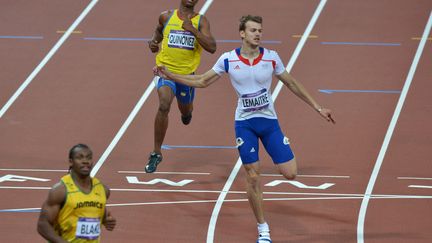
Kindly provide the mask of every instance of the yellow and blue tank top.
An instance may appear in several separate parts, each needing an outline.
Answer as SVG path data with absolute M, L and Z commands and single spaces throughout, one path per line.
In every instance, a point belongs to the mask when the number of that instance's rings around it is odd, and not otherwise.
M 61 181 L 66 188 L 66 198 L 63 206 L 59 213 L 57 222 L 59 223 L 55 226 L 55 228 L 60 236 L 67 241 L 77 243 L 87 243 L 100 242 L 100 237 L 102 220 L 105 212 L 106 198 L 105 188 L 101 182 L 96 178 L 92 178 L 92 190 L 88 193 L 84 193 L 74 182 L 70 174 L 61 177 Z
M 161 49 L 156 58 L 156 64 L 166 66 L 169 71 L 179 74 L 190 74 L 196 71 L 200 63 L 202 48 L 192 33 L 182 28 L 183 20 L 180 19 L 178 15 L 178 10 L 176 9 L 165 24 L 163 31 L 163 35 L 164 37 L 161 44 Z M 199 24 L 201 19 L 201 15 L 196 15 L 190 20 L 196 29 L 199 29 Z

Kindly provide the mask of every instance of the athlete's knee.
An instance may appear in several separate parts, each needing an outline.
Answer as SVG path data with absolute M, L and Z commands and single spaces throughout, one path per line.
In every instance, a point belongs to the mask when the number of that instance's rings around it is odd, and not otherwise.
M 171 102 L 163 100 L 161 100 L 159 105 L 158 112 L 164 114 L 168 114 L 170 110 L 171 106 Z
M 296 178 L 297 174 L 297 165 L 295 159 L 291 160 L 291 161 L 281 164 L 278 165 L 280 173 L 287 179 L 289 180 L 293 180 Z
M 179 109 L 182 115 L 186 116 L 191 114 L 193 110 L 193 104 L 192 102 L 187 104 L 179 103 Z
M 286 179 L 290 180 L 294 180 L 297 176 L 297 171 L 290 171 L 286 172 L 282 172 L 282 174 Z
M 249 169 L 251 170 L 247 170 L 247 181 L 251 186 L 255 186 L 259 184 L 260 180 L 260 173 L 259 171 L 254 169 Z

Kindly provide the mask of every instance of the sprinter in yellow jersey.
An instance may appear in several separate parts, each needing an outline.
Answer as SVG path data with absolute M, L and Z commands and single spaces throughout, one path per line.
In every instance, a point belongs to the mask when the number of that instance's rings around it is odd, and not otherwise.
M 156 59 L 157 66 L 164 66 L 173 73 L 184 74 L 193 74 L 199 66 L 202 49 L 212 53 L 216 52 L 216 41 L 212 36 L 210 30 L 210 25 L 206 17 L 195 12 L 194 8 L 198 0 L 181 0 L 179 9 L 162 12 L 159 18 L 159 22 L 152 38 L 149 42 L 149 48 L 154 53 L 158 52 Z M 194 93 L 194 88 L 169 80 L 158 77 L 156 77 L 159 101 L 159 105 L 154 124 L 154 148 L 150 155 L 148 163 L 145 168 L 146 173 L 151 173 L 156 171 L 157 166 L 162 160 L 161 148 L 168 126 L 168 116 L 174 97 L 176 97 L 183 124 L 187 125 L 190 123 L 192 116 Z
M 60 182 L 53 186 L 48 195 L 48 197 L 43 204 L 38 222 L 37 229 L 40 235 L 50 242 L 64 242 L 85 243 L 100 242 L 101 225 L 104 225 L 107 230 L 112 231 L 116 225 L 116 221 L 106 209 L 106 202 L 109 195 L 109 189 L 97 179 L 89 176 L 93 165 L 92 156 L 92 152 L 88 146 L 84 144 L 77 144 L 71 148 L 69 153 L 70 173 L 62 177 Z

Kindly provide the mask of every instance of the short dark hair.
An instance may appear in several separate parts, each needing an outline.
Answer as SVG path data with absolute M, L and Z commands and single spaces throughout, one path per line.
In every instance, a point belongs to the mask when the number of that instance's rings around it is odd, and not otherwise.
M 245 25 L 248 21 L 252 21 L 257 23 L 262 24 L 263 21 L 261 16 L 247 15 L 243 16 L 240 19 L 239 31 L 244 31 L 246 27 Z
M 79 148 L 82 149 L 87 149 L 91 151 L 91 150 L 88 145 L 84 144 L 77 144 L 73 146 L 69 151 L 69 159 L 73 159 L 73 157 L 75 154 L 75 150 Z

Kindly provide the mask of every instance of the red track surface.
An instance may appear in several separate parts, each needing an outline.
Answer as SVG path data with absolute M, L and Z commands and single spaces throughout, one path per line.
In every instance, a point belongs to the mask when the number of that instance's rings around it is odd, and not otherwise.
M 265 201 L 266 216 L 271 227 L 273 242 L 357 242 L 358 213 L 400 93 L 320 93 L 317 89 L 362 90 L 402 90 L 419 43 L 411 38 L 422 35 L 432 7 L 431 0 L 366 0 L 329 0 L 311 32 L 318 38 L 308 39 L 291 73 L 306 86 L 320 103 L 333 109 L 337 125 L 328 124 L 284 87 L 276 101 L 281 126 L 290 138 L 300 166 L 297 181 L 305 185 L 317 187 L 325 183 L 335 184 L 326 189 L 301 188 L 285 183 L 272 187 L 264 185 L 265 199 L 282 199 Z M 63 170 L 67 168 L 67 150 L 79 141 L 89 144 L 94 150 L 95 163 L 101 157 L 150 83 L 154 58 L 144 41 L 91 41 L 84 37 L 150 38 L 160 11 L 177 7 L 177 1 L 163 0 L 147 5 L 141 0 L 114 1 L 99 1 L 77 28 L 82 34 L 72 34 L 0 119 L 0 178 L 10 175 L 44 178 L 51 181 L 0 181 L 0 230 L 3 242 L 43 242 L 36 232 L 37 212 L 4 212 L 5 209 L 39 208 L 47 194 L 47 189 L 57 181 L 64 172 L 4 170 L 9 169 L 30 169 Z M 164 151 L 164 161 L 158 169 L 162 172 L 193 172 L 209 174 L 142 174 L 149 153 L 152 149 L 154 115 L 157 108 L 157 96 L 153 91 L 107 158 L 96 176 L 112 188 L 111 206 L 111 210 L 118 220 L 118 226 L 114 232 L 103 232 L 103 242 L 206 242 L 208 226 L 215 203 L 238 158 L 237 151 L 233 149 L 178 148 Z M 432 108 L 429 95 L 432 60 L 432 41 L 427 42 L 377 178 L 367 210 L 364 229 L 365 242 L 432 242 L 430 207 L 432 197 L 430 162 Z M 0 11 L 0 36 L 43 36 L 43 39 L 0 39 L 0 109 L 4 105 L 63 34 L 55 32 L 67 29 L 91 1 L 51 1 L 45 0 L 19 1 L 5 0 Z M 249 13 L 263 15 L 265 39 L 281 43 L 263 45 L 278 52 L 287 64 L 299 40 L 291 36 L 303 33 L 320 1 L 314 0 L 231 1 L 215 0 L 207 12 L 213 34 L 219 40 L 238 40 L 237 23 L 240 16 Z M 193 146 L 234 146 L 233 116 L 236 97 L 226 76 L 209 88 L 197 91 L 193 122 L 187 127 L 181 125 L 179 112 L 173 107 L 165 144 Z M 222 207 L 217 221 L 214 242 L 254 242 L 256 235 L 255 221 L 246 199 L 243 170 L 239 172 L 231 188 Z M 207 70 L 222 52 L 235 48 L 240 44 L 219 42 L 216 55 L 204 54 L 200 71 Z M 130 184 L 125 176 L 136 177 L 140 182 L 163 178 L 171 181 L 194 180 L 184 186 L 176 187 L 161 183 L 154 185 Z M 325 45 L 321 42 L 401 43 L 397 46 Z M 276 174 L 266 154 L 262 153 L 263 174 Z M 263 176 L 263 185 L 283 177 Z M 326 175 L 347 177 L 321 177 Z

